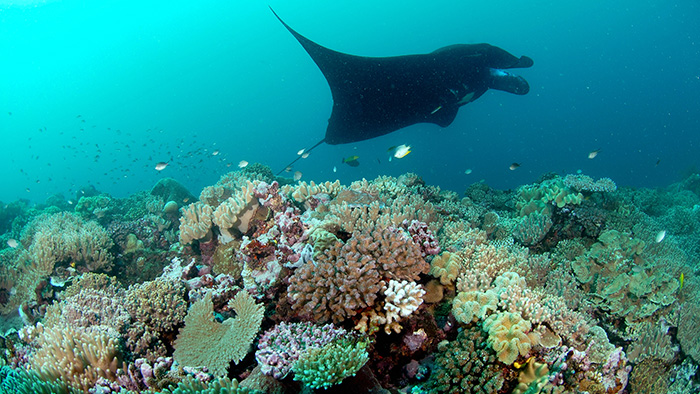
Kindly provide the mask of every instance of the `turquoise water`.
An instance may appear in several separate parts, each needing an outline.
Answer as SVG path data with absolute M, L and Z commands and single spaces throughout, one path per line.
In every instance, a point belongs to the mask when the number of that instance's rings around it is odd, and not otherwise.
M 39 202 L 55 192 L 71 195 L 86 183 L 118 197 L 152 186 L 162 175 L 176 178 L 193 191 L 212 183 L 242 160 L 266 164 L 277 170 L 296 157 L 297 151 L 322 139 L 332 103 L 327 83 L 311 59 L 262 2 L 1 1 L 0 6 L 0 129 L 4 180 L 0 201 L 24 198 Z M 492 90 L 463 109 L 448 129 L 422 123 L 368 142 L 322 147 L 296 166 L 306 180 L 352 180 L 413 171 L 430 183 L 461 192 L 469 184 L 482 180 L 497 188 L 510 188 L 536 180 L 544 172 L 570 173 L 580 170 L 595 177 L 608 176 L 621 185 L 655 187 L 677 181 L 697 166 L 700 137 L 700 25 L 694 22 L 700 7 L 697 2 L 628 1 L 571 3 L 548 1 L 477 2 L 307 2 L 270 2 L 287 23 L 314 41 L 342 52 L 373 57 L 428 52 L 449 44 L 486 42 L 534 59 L 535 67 L 518 72 L 530 82 L 531 92 L 522 97 Z M 388 162 L 387 147 L 410 144 L 414 151 L 403 159 Z M 342 157 L 360 155 L 360 167 L 341 165 Z M 171 163 L 161 174 L 153 169 L 160 160 Z M 589 151 L 601 149 L 594 161 L 587 158 Z M 507 170 L 512 161 L 523 165 L 516 171 Z

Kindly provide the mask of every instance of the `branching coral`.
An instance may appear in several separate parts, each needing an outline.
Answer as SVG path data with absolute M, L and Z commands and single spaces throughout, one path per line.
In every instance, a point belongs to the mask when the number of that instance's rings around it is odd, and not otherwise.
M 428 393 L 459 393 L 492 394 L 500 391 L 504 384 L 505 378 L 503 371 L 498 365 L 495 353 L 487 343 L 486 334 L 476 325 L 461 332 L 453 342 L 444 341 L 438 348 L 438 352 L 435 358 L 435 367 L 424 387 Z
M 417 281 L 420 273 L 427 273 L 429 266 L 422 258 L 420 249 L 402 229 L 390 227 L 359 231 L 344 244 L 338 242 L 315 259 L 299 267 L 290 278 L 288 293 L 294 309 L 321 322 L 325 322 L 331 319 L 336 323 L 356 315 L 360 309 L 373 307 L 380 292 L 390 279 Z
M 369 359 L 366 342 L 353 340 L 339 340 L 327 344 L 321 347 L 314 347 L 307 350 L 293 366 L 294 379 L 301 381 L 312 389 L 328 388 L 339 383 L 347 377 L 354 376 Z
M 288 323 L 282 322 L 263 334 L 258 344 L 258 349 L 255 354 L 256 359 L 261 367 L 262 373 L 272 376 L 277 379 L 283 379 L 292 370 L 292 366 L 298 361 L 299 357 L 311 348 L 320 347 L 348 335 L 347 331 L 341 328 L 337 328 L 331 324 L 319 326 L 307 322 L 295 323 Z
M 225 376 L 230 361 L 237 363 L 247 354 L 251 344 L 260 327 L 264 313 L 263 305 L 257 305 L 252 297 L 245 291 L 239 291 L 230 302 L 230 306 L 238 315 L 234 318 L 230 318 L 221 323 L 214 322 L 213 305 L 209 293 L 201 300 L 192 305 L 185 319 L 185 326 L 180 332 L 174 344 L 175 349 L 174 358 L 181 364 L 187 366 L 206 366 L 210 372 L 216 376 Z

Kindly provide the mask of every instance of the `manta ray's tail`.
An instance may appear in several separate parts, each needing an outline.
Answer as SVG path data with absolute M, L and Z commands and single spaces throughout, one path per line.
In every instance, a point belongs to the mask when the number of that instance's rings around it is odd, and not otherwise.
M 294 160 L 277 173 L 276 175 L 280 175 L 283 172 L 290 169 L 292 165 L 302 158 L 306 158 L 308 155 L 312 150 L 320 145 L 325 142 L 325 138 L 318 142 L 310 148 L 303 150 L 303 152 Z

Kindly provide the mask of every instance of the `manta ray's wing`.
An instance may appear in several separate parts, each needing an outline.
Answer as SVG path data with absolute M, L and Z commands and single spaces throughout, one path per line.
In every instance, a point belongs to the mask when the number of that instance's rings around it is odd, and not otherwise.
M 390 57 L 363 57 L 341 53 L 319 45 L 300 34 L 288 25 L 275 13 L 275 15 L 300 43 L 311 57 L 324 75 L 330 87 L 333 99 L 333 107 L 324 141 L 330 144 L 349 143 L 374 138 L 413 124 L 423 122 L 432 123 L 445 127 L 452 123 L 457 113 L 459 105 L 453 105 L 459 100 L 456 96 L 452 103 L 446 102 L 444 96 L 453 97 L 452 93 L 446 91 L 443 81 L 446 77 L 436 57 L 431 54 Z

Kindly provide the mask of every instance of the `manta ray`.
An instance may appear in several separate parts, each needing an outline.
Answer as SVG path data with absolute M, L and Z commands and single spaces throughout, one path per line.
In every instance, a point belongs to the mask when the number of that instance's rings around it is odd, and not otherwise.
M 272 12 L 283 25 L 297 40 L 311 57 L 326 78 L 333 98 L 333 105 L 324 139 L 304 151 L 307 153 L 324 142 L 332 145 L 350 143 L 378 137 L 417 123 L 432 123 L 444 128 L 450 125 L 456 118 L 459 108 L 479 98 L 490 88 L 520 95 L 529 93 L 529 85 L 525 79 L 506 70 L 531 67 L 534 61 L 526 56 L 517 57 L 498 47 L 488 44 L 457 44 L 440 48 L 430 53 L 387 57 L 368 57 L 346 54 L 322 46 L 301 35 L 281 19 L 271 7 Z

